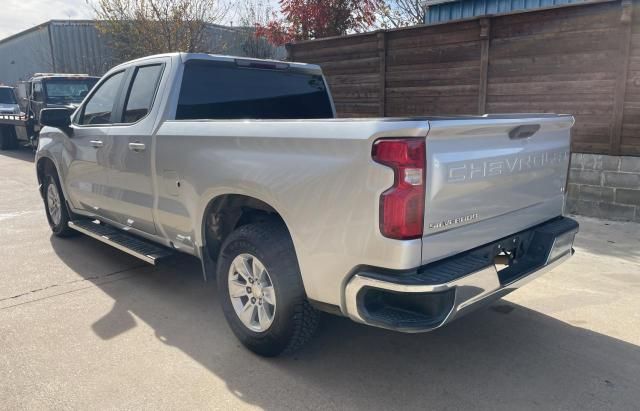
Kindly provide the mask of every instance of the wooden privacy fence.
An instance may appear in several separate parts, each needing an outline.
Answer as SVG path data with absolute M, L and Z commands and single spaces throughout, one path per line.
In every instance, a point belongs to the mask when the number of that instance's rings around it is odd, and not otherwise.
M 327 76 L 340 117 L 505 113 L 510 112 L 553 112 L 575 114 L 576 120 L 573 136 L 573 151 L 587 153 L 640 156 L 640 0 L 605 1 L 447 23 L 300 42 L 287 45 L 290 60 L 320 64 Z

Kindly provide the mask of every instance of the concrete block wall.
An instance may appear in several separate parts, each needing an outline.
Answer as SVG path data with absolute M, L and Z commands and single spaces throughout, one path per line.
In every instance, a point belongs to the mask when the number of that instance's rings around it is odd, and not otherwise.
M 615 156 L 572 153 L 567 200 L 567 211 L 570 213 L 606 219 L 625 221 L 640 221 L 640 157 Z

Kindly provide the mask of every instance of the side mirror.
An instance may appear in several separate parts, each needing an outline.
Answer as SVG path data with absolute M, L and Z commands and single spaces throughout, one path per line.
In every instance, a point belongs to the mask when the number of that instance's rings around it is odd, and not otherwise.
M 66 128 L 70 126 L 71 122 L 71 111 L 65 108 L 47 108 L 41 110 L 40 115 L 40 125 L 45 126 L 49 126 L 59 128 Z

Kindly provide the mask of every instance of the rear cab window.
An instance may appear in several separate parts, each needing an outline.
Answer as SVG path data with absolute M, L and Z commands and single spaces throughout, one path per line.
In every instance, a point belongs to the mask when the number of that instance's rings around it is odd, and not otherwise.
M 334 117 L 328 90 L 321 75 L 293 69 L 286 64 L 284 69 L 269 69 L 267 63 L 258 68 L 243 66 L 232 63 L 201 60 L 191 60 L 186 63 L 183 76 L 176 115 L 176 120 L 199 119 L 317 119 Z

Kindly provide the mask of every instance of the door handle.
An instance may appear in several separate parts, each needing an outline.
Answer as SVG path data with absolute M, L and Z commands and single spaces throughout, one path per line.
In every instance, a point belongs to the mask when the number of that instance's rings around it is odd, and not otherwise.
M 90 140 L 90 143 L 93 147 L 98 148 L 103 147 L 104 144 L 103 141 L 99 140 Z
M 512 129 L 509 133 L 510 139 L 523 139 L 528 138 L 534 135 L 541 127 L 539 124 L 525 124 L 516 127 Z
M 130 150 L 138 152 L 143 151 L 147 148 L 146 147 L 144 143 L 134 142 L 133 143 L 129 143 L 128 146 Z

